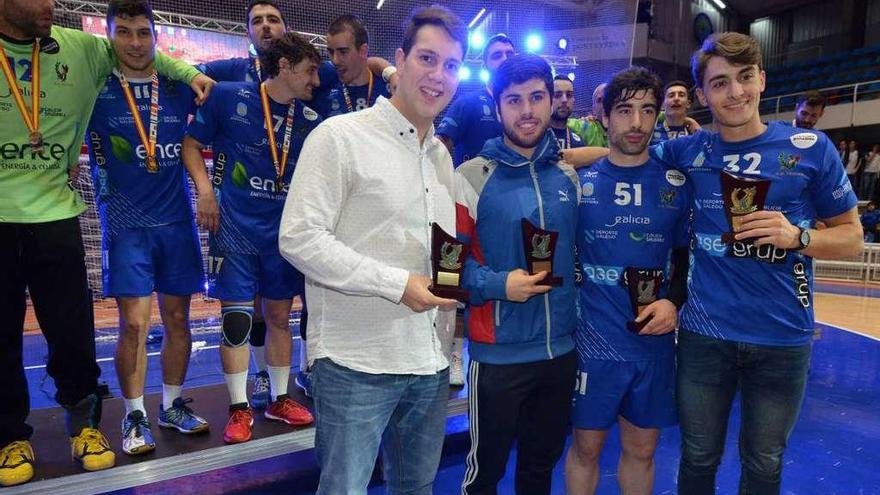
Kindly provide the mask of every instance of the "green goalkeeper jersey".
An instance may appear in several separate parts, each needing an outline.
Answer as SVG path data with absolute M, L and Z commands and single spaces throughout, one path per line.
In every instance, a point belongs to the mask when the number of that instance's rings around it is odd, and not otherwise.
M 33 41 L 21 42 L 0 38 L 3 48 L 15 74 L 17 88 L 10 88 L 6 78 L 0 76 L 0 191 L 0 223 L 39 223 L 71 218 L 82 212 L 86 206 L 77 191 L 68 184 L 68 169 L 77 166 L 84 134 L 97 97 L 116 63 L 116 57 L 108 41 L 77 30 L 53 26 L 50 38 L 41 40 L 40 67 L 40 130 L 44 141 L 43 149 L 38 153 L 31 148 L 28 137 L 29 133 L 11 91 L 21 91 L 30 113 L 32 79 L 32 57 Z M 185 63 L 157 53 L 155 64 L 157 71 L 173 79 L 190 82 L 199 72 Z

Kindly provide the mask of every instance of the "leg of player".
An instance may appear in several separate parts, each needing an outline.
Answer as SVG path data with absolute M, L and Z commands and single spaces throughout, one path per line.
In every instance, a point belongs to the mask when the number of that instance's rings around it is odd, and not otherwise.
M 308 323 L 308 312 L 304 294 L 297 296 L 300 302 L 301 308 L 300 312 L 299 329 L 301 339 L 299 349 L 299 370 L 295 376 L 295 384 L 302 389 L 304 394 L 308 397 L 312 397 L 311 380 L 311 371 L 308 362 L 307 331 Z
M 251 440 L 253 423 L 253 414 L 248 404 L 246 387 L 249 355 L 248 341 L 253 319 L 253 301 L 240 302 L 226 301 L 221 301 L 221 312 L 222 316 L 221 325 L 222 337 L 220 351 L 225 379 L 230 397 L 230 418 L 225 428 L 224 439 L 225 443 L 239 443 Z
M 293 299 L 278 300 L 270 299 L 263 297 L 263 311 L 267 325 L 267 366 L 270 382 L 270 392 L 271 400 L 264 414 L 267 419 L 281 421 L 293 426 L 299 426 L 309 424 L 314 420 L 308 409 L 289 398 L 288 387 L 292 349 L 292 342 L 289 322 Z
M 116 351 L 115 366 L 123 396 L 126 414 L 122 423 L 122 450 L 129 455 L 140 455 L 155 449 L 155 443 L 144 405 L 144 388 L 146 368 L 146 337 L 150 327 L 152 295 L 144 297 L 117 297 L 120 318 L 119 327 L 119 338 Z
M 619 420 L 621 442 L 622 450 L 618 466 L 618 482 L 621 492 L 628 495 L 648 495 L 652 493 L 655 469 L 654 462 L 654 455 L 659 437 L 660 430 L 640 428 L 634 425 L 621 416 Z
M 572 443 L 566 456 L 565 473 L 565 478 L 567 493 L 571 495 L 593 495 L 596 491 L 599 478 L 599 457 L 608 434 L 608 430 L 596 430 L 575 428 Z
M 163 340 L 162 357 L 162 372 L 163 376 L 162 395 L 158 423 L 161 427 L 177 429 L 179 432 L 189 434 L 207 431 L 208 427 L 207 421 L 194 413 L 187 405 L 193 399 L 182 399 L 181 390 L 186 375 L 192 348 L 192 341 L 189 323 L 189 315 L 191 296 L 182 296 L 158 294 L 160 313 L 165 329 L 166 336 Z
M 450 365 L 450 386 L 464 386 L 463 356 L 464 316 L 460 311 L 456 313 L 456 324 L 453 342 Z
M 254 378 L 251 399 L 251 406 L 258 409 L 265 409 L 269 401 L 269 378 L 266 366 L 265 342 L 266 338 L 266 323 L 263 316 L 261 295 L 257 294 L 254 301 L 254 318 L 249 341 L 254 361 L 256 372 Z

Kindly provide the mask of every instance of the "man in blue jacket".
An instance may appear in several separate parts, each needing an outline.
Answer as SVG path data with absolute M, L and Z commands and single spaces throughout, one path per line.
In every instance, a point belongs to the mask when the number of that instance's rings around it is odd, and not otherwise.
M 562 453 L 568 427 L 576 367 L 573 336 L 575 327 L 574 240 L 580 191 L 574 170 L 559 161 L 559 150 L 553 133 L 548 130 L 552 107 L 553 79 L 550 67 L 540 56 L 522 55 L 511 58 L 499 67 L 492 84 L 504 136 L 487 141 L 478 157 L 468 161 L 456 170 L 457 231 L 460 239 L 471 247 L 463 271 L 463 286 L 470 291 L 470 305 L 466 314 L 466 329 L 470 340 L 469 397 L 471 444 L 462 490 L 463 494 L 496 493 L 496 484 L 503 476 L 512 442 L 518 440 L 516 487 L 518 493 L 550 493 L 552 470 Z M 550 274 L 562 278 L 561 284 L 554 287 L 539 284 L 548 272 L 529 274 L 523 238 L 523 218 L 538 228 L 559 233 Z

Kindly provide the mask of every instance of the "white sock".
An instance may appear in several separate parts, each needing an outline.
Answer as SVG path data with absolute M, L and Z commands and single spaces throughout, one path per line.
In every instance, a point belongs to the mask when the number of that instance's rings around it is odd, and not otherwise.
M 230 404 L 236 404 L 247 403 L 247 379 L 248 373 L 246 369 L 245 371 L 237 373 L 224 373 L 224 378 L 226 382 L 230 398 Z
M 453 341 L 452 354 L 460 358 L 462 357 L 463 347 L 463 337 L 456 337 Z
M 271 399 L 273 402 L 277 400 L 277 397 L 288 393 L 288 385 L 290 370 L 290 366 L 283 366 L 279 367 L 268 365 L 267 370 L 269 375 Z
M 172 407 L 173 401 L 181 396 L 181 390 L 182 386 L 178 385 L 171 385 L 163 383 L 162 388 L 162 409 L 168 409 Z
M 140 410 L 146 418 L 146 413 L 144 405 L 144 396 L 142 395 L 135 398 L 130 399 L 124 398 L 124 402 L 126 414 L 127 415 L 135 410 Z
M 307 343 L 305 340 L 301 340 L 300 350 L 299 355 L 299 369 L 304 372 L 308 371 L 308 360 Z
M 267 366 L 265 356 L 265 346 L 255 346 L 251 343 L 251 350 L 253 354 L 254 361 L 256 369 L 258 373 L 265 370 Z

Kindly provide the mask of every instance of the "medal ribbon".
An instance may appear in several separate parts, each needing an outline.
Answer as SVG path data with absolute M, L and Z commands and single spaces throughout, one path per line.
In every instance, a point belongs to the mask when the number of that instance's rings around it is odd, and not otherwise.
M 257 81 L 255 82 L 262 82 L 261 68 L 261 64 L 259 58 L 255 58 L 254 61 L 254 69 L 257 76 Z
M 149 136 L 147 135 L 134 98 L 128 82 L 124 75 L 120 73 L 119 78 L 129 109 L 132 114 L 139 137 L 146 150 L 146 162 L 157 159 L 155 150 L 157 140 L 158 118 L 159 82 L 157 73 L 153 71 L 151 78 L 150 113 L 150 119 Z
M 6 53 L 0 43 L 0 65 L 7 81 L 11 93 L 14 97 L 15 101 L 26 127 L 30 133 L 38 132 L 40 123 L 40 67 L 39 42 L 35 41 L 32 51 L 31 72 L 32 81 L 31 108 L 28 108 L 21 93 L 17 88 L 15 73 L 9 62 Z
M 275 138 L 274 127 L 266 87 L 266 83 L 261 83 L 260 88 L 260 92 L 265 124 L 270 151 L 277 176 L 278 188 L 276 192 L 280 192 L 280 186 L 284 173 L 288 157 L 291 139 L 293 123 L 295 111 L 295 99 L 290 102 L 286 119 L 281 159 L 279 162 L 277 146 Z
M 368 70 L 369 77 L 367 98 L 366 105 L 368 109 L 371 105 L 371 100 L 373 88 L 374 81 L 374 77 L 372 72 Z M 344 83 L 342 86 L 344 99 L 349 112 L 354 112 L 354 109 L 347 86 Z

